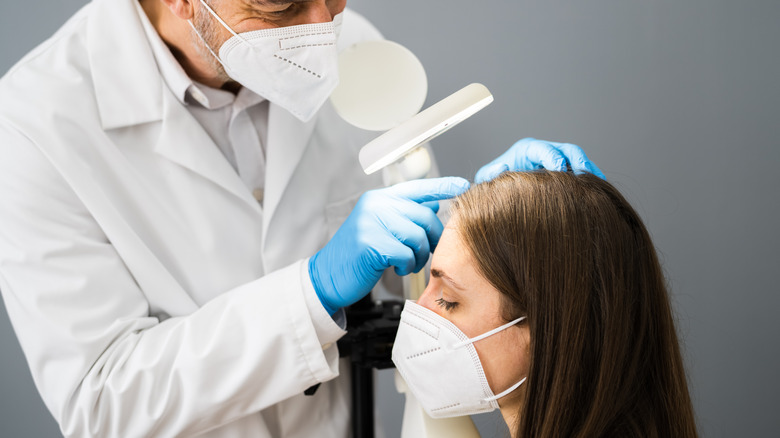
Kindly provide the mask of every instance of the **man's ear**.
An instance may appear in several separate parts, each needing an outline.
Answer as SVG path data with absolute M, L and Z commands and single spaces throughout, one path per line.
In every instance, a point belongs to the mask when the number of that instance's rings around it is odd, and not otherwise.
M 189 20 L 194 18 L 194 6 L 193 4 L 194 0 L 159 0 L 175 15 L 180 18 L 184 20 Z

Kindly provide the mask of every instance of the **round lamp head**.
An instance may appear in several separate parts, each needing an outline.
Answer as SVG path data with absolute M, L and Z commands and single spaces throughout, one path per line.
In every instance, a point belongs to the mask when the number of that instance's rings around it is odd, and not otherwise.
M 337 113 L 350 124 L 362 129 L 374 131 L 386 131 L 404 122 L 419 112 L 425 101 L 427 94 L 427 78 L 423 66 L 413 53 L 399 44 L 385 40 L 358 43 L 344 50 L 339 56 L 339 84 L 332 94 L 330 99 Z

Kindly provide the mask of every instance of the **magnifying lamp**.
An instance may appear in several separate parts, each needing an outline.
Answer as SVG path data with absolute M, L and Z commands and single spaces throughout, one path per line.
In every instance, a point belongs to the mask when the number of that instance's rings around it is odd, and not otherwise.
M 415 151 L 415 149 L 445 132 L 482 109 L 493 101 L 493 96 L 485 86 L 474 82 L 433 105 L 394 128 L 381 135 L 363 147 L 359 154 L 359 160 L 365 174 L 371 174 Z
M 427 93 L 427 79 L 423 66 L 413 53 L 399 44 L 385 40 L 358 43 L 348 48 L 339 55 L 339 67 L 340 83 L 333 93 L 330 100 L 337 113 L 346 121 L 361 129 L 386 132 L 363 147 L 359 154 L 359 160 L 365 173 L 371 174 L 392 164 L 397 164 L 386 172 L 386 183 L 393 183 L 425 177 L 432 163 L 426 149 L 419 147 L 471 116 L 492 102 L 493 97 L 486 87 L 480 84 L 469 85 L 421 112 Z

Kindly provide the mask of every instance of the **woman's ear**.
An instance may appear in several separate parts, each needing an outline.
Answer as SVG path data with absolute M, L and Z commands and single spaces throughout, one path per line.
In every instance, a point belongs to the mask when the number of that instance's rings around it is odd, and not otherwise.
M 194 16 L 194 0 L 157 0 L 162 2 L 173 14 L 180 18 L 184 20 L 191 20 Z

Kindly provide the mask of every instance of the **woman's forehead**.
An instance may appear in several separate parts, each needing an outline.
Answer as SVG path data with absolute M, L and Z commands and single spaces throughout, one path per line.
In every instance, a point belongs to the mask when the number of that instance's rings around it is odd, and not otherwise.
M 488 283 L 478 272 L 473 257 L 464 242 L 458 229 L 456 221 L 450 220 L 443 232 L 432 259 L 431 268 L 441 274 L 440 277 L 447 277 L 464 289 L 482 289 Z

